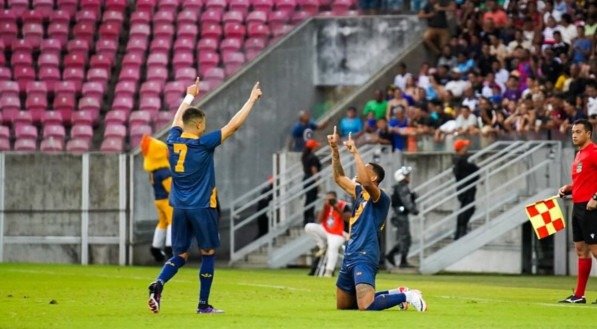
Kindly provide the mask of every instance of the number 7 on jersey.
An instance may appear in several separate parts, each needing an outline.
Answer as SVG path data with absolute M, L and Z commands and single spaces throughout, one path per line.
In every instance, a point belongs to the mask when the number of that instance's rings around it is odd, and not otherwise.
M 173 145 L 173 149 L 175 153 L 179 155 L 179 157 L 175 167 L 175 172 L 183 173 L 185 168 L 184 167 L 184 162 L 186 157 L 187 151 L 187 145 L 185 144 L 180 143 L 176 143 L 174 144 Z

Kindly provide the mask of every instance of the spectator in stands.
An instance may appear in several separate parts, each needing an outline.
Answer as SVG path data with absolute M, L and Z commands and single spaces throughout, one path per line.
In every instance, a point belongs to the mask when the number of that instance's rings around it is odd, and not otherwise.
M 587 114 L 590 122 L 597 128 L 597 88 L 595 80 L 592 80 L 586 87 L 585 92 L 586 96 L 586 100 Z
M 451 79 L 445 86 L 445 90 L 450 92 L 454 97 L 459 98 L 463 95 L 464 90 L 472 86 L 470 81 L 465 81 L 462 76 L 462 71 L 456 67 L 451 72 Z
M 452 48 L 448 45 L 444 45 L 440 56 L 437 62 L 438 67 L 446 65 L 447 66 L 451 69 L 451 68 L 455 67 L 457 62 L 456 58 L 453 54 L 452 52 Z
M 519 133 L 525 133 L 531 130 L 533 127 L 535 120 L 534 114 L 530 112 L 525 103 L 521 102 L 516 108 L 515 112 L 505 119 L 504 125 L 508 131 L 515 131 Z M 514 106 L 516 106 L 513 101 Z
M 453 3 L 447 0 L 429 0 L 427 3 L 418 14 L 419 19 L 427 19 L 427 29 L 425 32 L 423 37 L 425 45 L 438 56 L 441 52 L 441 48 L 449 42 L 450 35 L 446 12 L 455 10 L 454 9 Z
M 318 250 L 315 254 L 315 259 L 309 275 L 314 275 L 320 259 L 325 253 L 326 257 L 324 277 L 332 277 L 335 270 L 339 254 L 339 250 L 345 242 L 345 235 L 347 235 L 345 228 L 353 211 L 345 200 L 338 199 L 335 191 L 329 191 L 324 198 L 323 208 L 319 214 L 317 223 L 309 223 L 305 225 L 305 231 L 312 236 L 318 246 Z
M 541 68 L 540 72 L 543 77 L 553 84 L 555 84 L 563 69 L 559 61 L 554 57 L 554 53 L 552 47 L 550 46 L 543 49 L 543 56 L 542 61 Z
M 460 203 L 460 212 L 457 216 L 457 226 L 454 241 L 467 234 L 468 230 L 468 223 L 475 211 L 475 207 L 470 205 L 475 202 L 476 188 L 475 183 L 478 179 L 478 176 L 467 179 L 467 182 L 463 183 L 458 183 L 480 170 L 478 166 L 468 160 L 468 151 L 470 144 L 470 140 L 466 139 L 460 139 L 454 142 L 454 150 L 456 153 L 453 159 L 453 171 L 457 185 L 457 197 Z
M 479 128 L 477 118 L 472 112 L 468 106 L 461 106 L 460 110 L 460 114 L 456 118 L 455 123 L 456 129 L 456 133 L 460 135 L 475 135 L 479 133 Z
M 516 49 L 516 48 L 520 47 L 524 49 L 530 49 L 532 45 L 530 41 L 530 40 L 525 39 L 522 30 L 516 30 L 514 37 L 514 40 L 510 41 L 507 46 L 507 50 L 509 54 L 513 54 Z
M 483 21 L 492 20 L 496 28 L 502 28 L 506 26 L 508 18 L 505 12 L 495 0 L 487 0 L 486 5 L 487 11 L 483 15 Z
M 569 14 L 565 13 L 567 14 L 562 15 L 562 17 L 559 23 L 560 23 L 560 27 L 558 31 L 561 33 L 562 41 L 569 45 L 571 44 L 571 43 L 577 36 L 578 35 L 576 26 L 573 23 L 572 18 Z
M 346 138 L 351 133 L 353 138 L 358 138 L 363 132 L 363 123 L 361 119 L 357 114 L 357 110 L 354 106 L 350 106 L 347 111 L 346 116 L 341 119 L 339 123 L 339 131 L 341 138 Z
M 564 53 L 568 54 L 570 50 L 570 44 L 566 42 L 563 40 L 561 31 L 554 31 L 553 38 L 554 36 L 554 42 L 551 48 L 554 54 L 555 58 L 557 58 L 560 63 L 559 58 L 562 53 Z
M 385 118 L 386 114 L 387 106 L 387 102 L 384 97 L 382 90 L 378 89 L 374 91 L 374 99 L 369 100 L 366 104 L 363 111 L 363 115 L 367 116 L 369 113 L 373 113 L 376 120 L 383 118 Z
M 314 222 L 315 218 L 315 214 L 314 210 L 315 206 L 314 202 L 317 200 L 318 188 L 317 180 L 313 180 L 312 177 L 318 174 L 321 170 L 321 164 L 319 159 L 315 153 L 316 149 L 320 148 L 320 143 L 313 139 L 308 139 L 305 144 L 301 159 L 304 173 L 303 181 L 305 193 L 304 214 L 303 225 Z
M 300 111 L 298 121 L 294 125 L 291 132 L 291 139 L 289 147 L 290 151 L 301 152 L 304 150 L 306 140 L 310 139 L 312 135 L 314 130 L 322 129 L 327 125 L 327 121 L 322 123 L 318 124 L 311 120 L 311 114 L 307 111 Z
M 593 47 L 591 39 L 585 36 L 585 31 L 584 26 L 580 25 L 576 27 L 578 36 L 572 43 L 572 55 L 571 55 L 573 63 L 586 63 L 591 55 L 593 51 Z
M 406 107 L 399 105 L 391 109 L 391 114 L 390 118 L 388 122 L 389 127 L 392 134 L 392 151 L 403 151 L 406 147 L 406 137 L 410 134 L 408 129 L 409 125 L 408 120 L 406 116 Z
M 387 106 L 385 118 L 389 121 L 393 114 L 394 109 L 400 106 L 400 107 L 405 108 L 409 106 L 408 102 L 403 96 L 402 90 L 398 88 L 397 87 L 394 91 L 392 99 L 388 101 Z
M 412 78 L 412 74 L 408 72 L 407 71 L 407 67 L 405 63 L 401 61 L 398 66 L 398 72 L 394 79 L 394 85 L 395 87 L 400 89 L 401 90 L 405 90 L 406 88 L 406 84 L 408 77 Z

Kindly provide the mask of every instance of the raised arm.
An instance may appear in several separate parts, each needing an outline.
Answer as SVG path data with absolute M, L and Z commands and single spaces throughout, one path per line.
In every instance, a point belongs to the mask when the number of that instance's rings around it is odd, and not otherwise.
M 259 82 L 256 82 L 252 90 L 249 98 L 243 106 L 232 118 L 221 130 L 222 138 L 222 142 L 232 135 L 243 125 L 257 100 L 261 97 L 262 93 Z
M 351 180 L 350 178 L 346 177 L 344 171 L 340 162 L 340 157 L 338 147 L 338 141 L 341 139 L 337 133 L 337 129 L 334 125 L 334 130 L 332 135 L 328 135 L 327 137 L 332 153 L 332 166 L 333 176 L 336 183 L 347 193 L 354 198 L 355 194 L 356 183 Z
M 197 76 L 195 83 L 187 88 L 187 92 L 185 97 L 183 101 L 178 108 L 173 120 L 172 127 L 183 127 L 182 117 L 187 108 L 189 107 L 196 96 L 199 95 L 199 84 L 200 80 Z
M 379 201 L 381 195 L 381 191 L 377 185 L 373 182 L 364 162 L 361 157 L 360 153 L 359 153 L 355 144 L 350 135 L 349 136 L 348 140 L 344 142 L 344 144 L 349 152 L 354 156 L 357 175 L 358 181 L 369 194 L 373 202 Z

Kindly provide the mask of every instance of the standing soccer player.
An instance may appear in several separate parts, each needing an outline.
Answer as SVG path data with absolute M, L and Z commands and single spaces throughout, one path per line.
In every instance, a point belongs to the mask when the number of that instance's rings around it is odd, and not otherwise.
M 350 135 L 348 139 L 344 144 L 347 150 L 354 156 L 357 176 L 356 182 L 345 176 L 341 163 L 337 144 L 340 139 L 335 126 L 333 134 L 327 136 L 332 152 L 332 163 L 335 182 L 347 193 L 355 199 L 353 207 L 353 215 L 350 219 L 350 232 L 342 266 L 337 279 L 337 309 L 382 310 L 407 303 L 413 306 L 417 311 L 424 311 L 428 308 L 420 292 L 416 290 L 403 290 L 399 288 L 386 291 L 375 292 L 375 278 L 380 255 L 378 233 L 382 228 L 390 207 L 390 197 L 378 187 L 385 175 L 384 169 L 376 163 L 364 163 Z
M 156 281 L 149 286 L 149 309 L 158 314 L 163 287 L 187 261 L 191 240 L 195 238 L 199 247 L 202 258 L 199 274 L 200 286 L 199 301 L 197 313 L 203 314 L 224 312 L 210 305 L 208 301 L 214 273 L 215 250 L 220 244 L 218 226 L 217 200 L 213 157 L 215 148 L 236 132 L 243 125 L 256 102 L 262 94 L 259 83 L 255 84 L 247 101 L 232 119 L 223 128 L 205 134 L 206 120 L 203 110 L 189 105 L 199 93 L 199 77 L 196 83 L 188 87 L 186 96 L 176 113 L 167 141 L 172 179 L 170 202 L 173 207 L 172 244 L 174 256 L 165 263 Z
M 573 239 L 578 259 L 578 266 L 577 287 L 572 295 L 560 301 L 562 303 L 587 303 L 584 295 L 592 264 L 591 254 L 597 259 L 597 145 L 591 142 L 592 125 L 588 120 L 582 119 L 574 122 L 572 129 L 572 142 L 578 149 L 571 169 L 572 183 L 559 188 L 559 197 L 572 194 L 573 206 L 572 221 Z

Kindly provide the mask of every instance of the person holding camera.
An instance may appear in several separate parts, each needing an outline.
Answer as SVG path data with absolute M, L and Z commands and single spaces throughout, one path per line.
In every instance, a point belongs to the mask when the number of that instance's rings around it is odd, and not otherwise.
M 401 257 L 399 268 L 412 268 L 413 266 L 409 264 L 407 260 L 408 254 L 412 241 L 410 230 L 408 215 L 411 213 L 415 215 L 419 213 L 415 204 L 416 194 L 410 190 L 409 185 L 412 168 L 404 166 L 395 172 L 394 177 L 397 183 L 393 188 L 393 193 L 391 197 L 391 201 L 394 214 L 391 219 L 392 224 L 396 227 L 397 231 L 396 238 L 396 245 L 386 254 L 386 259 L 392 266 L 396 266 L 395 257 L 398 253 Z
M 325 254 L 327 259 L 324 276 L 331 277 L 335 269 L 340 247 L 345 243 L 345 227 L 344 222 L 348 222 L 348 220 L 351 215 L 351 210 L 346 201 L 337 199 L 337 195 L 335 191 L 331 191 L 326 194 L 322 211 L 319 214 L 319 223 L 307 223 L 304 230 L 313 237 L 319 248 L 315 255 L 314 265 L 311 269 L 309 275 L 313 275 L 317 267 L 318 259 Z

